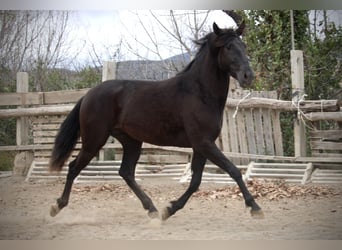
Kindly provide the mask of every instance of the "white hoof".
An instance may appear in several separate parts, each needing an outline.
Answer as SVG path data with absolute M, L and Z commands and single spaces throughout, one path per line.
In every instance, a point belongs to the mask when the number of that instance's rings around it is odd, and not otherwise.
M 56 205 L 52 205 L 50 209 L 50 215 L 51 217 L 55 217 L 60 211 L 61 210 L 58 206 L 57 203 Z
M 159 212 L 157 211 L 153 211 L 155 212 L 149 212 L 148 215 L 151 219 L 159 218 Z
M 148 226 L 151 228 L 160 228 L 162 225 L 162 221 L 158 218 L 151 218 L 151 220 L 149 222 Z
M 256 211 L 251 210 L 250 212 L 252 217 L 256 219 L 264 219 L 264 217 L 265 217 L 263 212 L 261 209 Z
M 164 207 L 162 211 L 161 216 L 162 221 L 164 221 L 168 219 L 170 216 L 170 212 L 169 214 L 168 208 L 172 207 L 171 206 L 171 204 L 167 205 L 169 206 Z

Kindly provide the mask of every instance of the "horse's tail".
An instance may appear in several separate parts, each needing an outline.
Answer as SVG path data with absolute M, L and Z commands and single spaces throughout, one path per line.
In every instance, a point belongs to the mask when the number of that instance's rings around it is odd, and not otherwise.
M 80 128 L 79 115 L 82 98 L 78 102 L 63 122 L 55 139 L 54 148 L 53 148 L 49 166 L 50 166 L 50 171 L 61 171 L 62 168 L 66 160 L 67 160 L 74 148 L 80 135 Z

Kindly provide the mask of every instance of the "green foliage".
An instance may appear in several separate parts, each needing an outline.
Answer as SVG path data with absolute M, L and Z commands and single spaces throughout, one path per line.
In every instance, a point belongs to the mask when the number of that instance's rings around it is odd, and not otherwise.
M 14 119 L 6 119 L 4 120 L 0 119 L 0 146 L 9 145 L 15 145 L 16 141 L 16 120 Z M 11 92 L 15 92 L 16 87 L 16 83 L 15 79 L 12 78 L 12 74 L 10 70 L 3 66 L 0 69 L 0 93 Z M 4 159 L 8 157 L 2 156 L 0 156 L 0 168 L 2 168 L 2 166 L 6 165 L 8 161 Z M 0 107 L 3 108 L 8 108 L 6 107 Z
M 280 119 L 282 134 L 283 141 L 284 155 L 287 156 L 294 156 L 294 141 L 293 126 L 293 122 L 296 118 L 296 114 L 287 112 L 282 112 L 280 115 Z
M 89 88 L 94 86 L 101 82 L 101 74 L 96 68 L 92 68 L 88 66 L 81 69 L 79 72 L 66 69 L 54 69 L 46 70 L 45 72 L 41 72 L 38 78 L 36 74 L 30 74 L 30 87 L 31 91 L 36 91 L 40 89 L 44 89 L 44 91 L 53 91 L 73 89 Z M 39 81 L 39 84 L 36 82 Z M 36 70 L 32 71 L 35 72 Z
M 16 119 L 7 119 L 5 120 L 0 120 L 0 146 L 11 145 L 15 145 L 16 143 Z M 12 170 L 14 162 L 14 160 L 15 152 L 0 151 L 0 171 L 7 171 Z
M 291 39 L 290 14 L 289 10 L 280 11 L 276 10 L 251 10 L 242 13 L 247 21 L 247 31 L 244 38 L 248 46 L 252 66 L 256 74 L 255 89 L 260 90 L 277 90 L 282 99 L 291 99 L 291 80 L 290 61 Z M 342 79 L 342 70 L 341 66 L 342 56 L 341 46 L 342 42 L 342 27 L 336 27 L 334 23 L 328 23 L 326 20 L 314 25 L 318 25 L 322 29 L 321 33 L 317 32 L 319 27 L 314 28 L 315 33 L 311 32 L 312 28 L 309 19 L 309 11 L 297 11 L 292 12 L 294 13 L 294 27 L 295 49 L 303 50 L 304 54 L 306 92 L 308 95 L 308 99 L 328 99 L 336 92 Z
M 277 90 L 280 99 L 291 100 L 291 76 L 290 61 L 291 39 L 290 14 L 289 10 L 252 10 L 240 12 L 246 21 L 247 29 L 243 38 L 247 44 L 249 54 L 251 58 L 251 65 L 255 72 L 256 76 L 254 89 L 259 90 Z M 315 32 L 310 34 L 312 28 L 309 21 L 309 11 L 293 11 L 294 17 L 295 45 L 295 49 L 303 50 L 304 55 L 305 75 L 305 91 L 308 96 L 307 99 L 330 99 L 339 88 L 339 84 L 342 80 L 341 64 L 342 56 L 341 48 L 342 40 L 342 30 L 334 25 L 326 22 L 326 20 L 314 25 L 321 25 L 323 30 L 323 34 Z M 285 155 L 293 155 L 294 150 L 293 145 L 293 121 L 296 117 L 292 114 L 282 114 L 281 118 Z M 314 31 L 319 30 L 315 26 Z
M 249 49 L 248 53 L 251 59 L 251 63 L 256 75 L 254 90 L 267 90 L 265 91 L 277 90 L 279 98 L 291 100 L 291 80 L 290 61 L 291 39 L 290 11 L 264 10 L 252 10 L 244 12 L 247 23 L 247 30 L 244 37 Z M 280 118 L 282 133 L 283 131 L 283 142 L 284 154 L 289 156 L 294 154 L 293 123 L 294 116 L 291 114 L 282 114 Z M 294 15 L 295 19 L 296 35 L 295 39 L 298 46 L 302 46 L 308 24 L 307 19 L 307 15 L 305 11 L 295 11 Z
M 16 75 L 8 68 L 2 65 L 2 67 L 0 64 L 0 93 L 11 92 L 15 92 L 16 86 L 16 82 L 15 77 L 12 76 Z
M 9 171 L 13 169 L 14 161 L 15 156 L 16 152 L 12 152 L 0 151 L 0 171 Z
M 70 83 L 69 85 L 67 74 L 66 74 L 62 72 L 64 71 L 55 69 L 50 71 L 47 77 L 47 81 L 46 82 L 48 86 L 49 91 L 55 91 L 64 89 L 69 87 Z
M 94 86 L 101 82 L 101 75 L 100 71 L 95 68 L 88 67 L 83 68 L 80 72 L 79 72 L 77 81 L 74 82 L 74 87 L 78 89 L 83 88 L 89 88 Z
M 52 91 L 72 89 L 89 88 L 94 86 L 101 81 L 101 74 L 99 70 L 94 68 L 89 67 L 85 67 L 78 72 L 65 69 L 52 69 L 47 71 L 42 74 L 37 78 L 37 70 L 33 70 L 32 72 L 29 72 L 29 83 L 30 91 L 37 91 L 37 88 L 43 89 L 46 91 Z M 16 145 L 16 119 L 7 119 L 1 120 L 0 118 L 0 145 L 4 146 L 7 145 Z M 16 86 L 16 79 L 12 77 L 17 74 L 12 74 L 8 70 L 4 69 L 0 71 L 0 92 L 4 93 L 7 92 L 15 92 Z M 37 87 L 37 81 L 44 81 L 39 84 L 39 87 Z
M 0 120 L 0 144 L 1 146 L 8 145 L 15 145 L 16 141 L 16 119 L 13 118 L 11 119 Z
M 264 10 L 252 10 L 245 13 L 247 24 L 247 31 L 244 37 L 248 46 L 249 51 L 248 52 L 251 58 L 251 64 L 256 74 L 255 89 L 260 90 L 277 90 L 283 98 L 289 98 L 290 94 L 289 92 L 291 84 L 290 63 L 291 38 L 290 15 L 290 11 Z M 298 46 L 302 46 L 308 24 L 307 20 L 306 11 L 295 11 L 295 18 L 296 37 L 296 42 Z
M 332 23 L 330 27 L 326 29 L 324 38 L 320 38 L 316 36 L 311 40 L 309 40 L 304 51 L 306 67 L 305 76 L 306 93 L 308 94 L 309 99 L 324 99 L 337 98 L 333 96 L 340 87 L 339 85 L 342 81 L 342 69 L 341 65 L 342 57 L 342 52 L 341 48 L 342 40 L 342 27 L 337 28 Z

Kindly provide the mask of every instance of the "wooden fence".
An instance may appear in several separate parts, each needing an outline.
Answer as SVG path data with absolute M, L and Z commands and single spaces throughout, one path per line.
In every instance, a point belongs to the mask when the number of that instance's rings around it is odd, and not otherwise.
M 255 161 L 263 162 L 267 161 L 288 162 L 296 163 L 299 169 L 292 171 L 303 174 L 308 172 L 306 165 L 299 167 L 298 163 L 331 164 L 335 166 L 342 166 L 342 153 L 341 130 L 342 114 L 338 100 L 302 101 L 298 102 L 277 100 L 275 92 L 251 92 L 246 99 L 247 92 L 238 89 L 230 93 L 225 109 L 221 133 L 217 141 L 219 148 L 236 164 L 245 172 L 250 172 L 251 176 L 274 176 L 274 174 L 265 175 L 267 171 L 289 172 L 288 166 L 281 170 L 268 166 L 251 165 L 249 163 Z M 57 178 L 65 175 L 65 171 L 57 175 L 48 172 L 47 164 L 56 134 L 60 124 L 79 98 L 86 93 L 88 89 L 64 91 L 29 93 L 20 84 L 27 84 L 28 78 L 26 73 L 18 73 L 18 93 L 0 93 L 0 106 L 16 106 L 16 108 L 0 109 L 0 119 L 17 118 L 17 145 L 0 146 L 0 150 L 14 150 L 20 152 L 33 152 L 33 161 L 28 174 L 30 178 Z M 137 176 L 141 178 L 148 175 L 159 176 L 170 176 L 180 179 L 186 179 L 189 163 L 191 159 L 191 149 L 168 147 L 159 147 L 144 143 L 142 156 L 137 169 Z M 332 130 L 320 131 L 313 127 L 310 131 L 310 144 L 312 151 L 312 158 L 304 155 L 284 156 L 280 118 L 281 112 L 292 112 L 305 120 L 311 126 L 315 120 L 332 120 L 338 125 Z M 101 179 L 105 180 L 115 178 L 113 171 L 117 174 L 117 170 L 122 154 L 122 148 L 113 138 L 109 138 L 107 143 L 97 156 L 80 176 L 79 180 Z M 207 172 L 211 178 L 216 174 L 217 170 L 211 168 Z M 76 154 L 80 145 L 78 144 L 72 158 Z M 107 77 L 110 77 L 111 70 L 107 70 Z M 251 167 L 248 171 L 246 167 L 248 163 Z M 294 138 L 296 143 L 300 138 Z

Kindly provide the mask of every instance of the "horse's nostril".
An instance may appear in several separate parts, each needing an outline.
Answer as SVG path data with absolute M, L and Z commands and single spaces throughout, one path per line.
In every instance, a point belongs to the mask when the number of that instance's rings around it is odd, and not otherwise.
M 248 80 L 252 78 L 252 74 L 249 72 L 245 72 L 244 75 L 244 79 L 247 80 Z
M 245 71 L 244 77 L 245 79 L 249 79 L 253 80 L 254 79 L 254 75 L 253 71 L 247 71 L 246 73 Z

